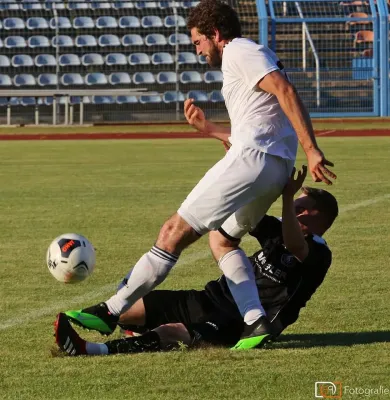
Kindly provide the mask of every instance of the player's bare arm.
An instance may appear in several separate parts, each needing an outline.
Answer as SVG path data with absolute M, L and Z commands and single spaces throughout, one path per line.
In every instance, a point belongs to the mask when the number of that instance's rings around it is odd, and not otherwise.
M 274 71 L 267 75 L 258 83 L 258 87 L 263 90 L 276 96 L 282 109 L 290 121 L 296 132 L 301 145 L 307 156 L 309 171 L 314 181 L 319 182 L 321 181 L 329 185 L 333 184 L 330 179 L 336 179 L 336 175 L 325 166 L 333 166 L 333 163 L 326 159 L 324 155 L 318 146 L 314 134 L 314 132 L 310 117 L 306 109 L 294 87 L 285 77 L 280 71 Z
M 296 193 L 301 188 L 307 174 L 307 167 L 303 165 L 302 170 L 298 171 L 296 179 L 295 176 L 296 171 L 295 167 L 282 193 L 283 204 L 282 209 L 282 231 L 284 243 L 288 251 L 292 253 L 300 262 L 303 262 L 308 255 L 309 249 L 300 225 L 296 216 L 296 213 L 294 205 L 294 196 Z
M 228 142 L 230 134 L 230 127 L 225 127 L 211 122 L 206 119 L 203 110 L 194 104 L 194 99 L 187 99 L 184 103 L 184 114 L 189 124 L 202 133 L 211 137 L 213 137 L 224 142 Z

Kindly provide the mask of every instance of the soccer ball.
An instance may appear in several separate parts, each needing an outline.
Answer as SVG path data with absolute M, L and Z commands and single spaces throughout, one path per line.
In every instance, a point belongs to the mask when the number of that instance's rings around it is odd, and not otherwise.
M 49 271 L 58 281 L 66 283 L 76 283 L 82 281 L 92 274 L 96 263 L 95 251 L 91 243 L 83 236 L 73 233 L 68 233 L 57 237 L 50 245 L 47 251 L 46 260 Z

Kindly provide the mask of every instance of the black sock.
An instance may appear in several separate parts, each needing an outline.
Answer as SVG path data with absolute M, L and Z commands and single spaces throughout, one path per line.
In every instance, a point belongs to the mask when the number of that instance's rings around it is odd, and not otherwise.
M 108 348 L 109 354 L 130 353 L 136 353 L 147 352 L 160 351 L 161 349 L 160 337 L 155 331 L 151 331 L 146 333 L 141 336 L 126 338 L 105 342 Z

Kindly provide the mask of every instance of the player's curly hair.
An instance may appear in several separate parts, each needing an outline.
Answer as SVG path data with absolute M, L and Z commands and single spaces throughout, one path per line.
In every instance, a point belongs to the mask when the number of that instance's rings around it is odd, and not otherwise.
M 215 28 L 219 31 L 222 38 L 227 40 L 241 37 L 241 25 L 237 14 L 234 9 L 224 2 L 220 0 L 201 0 L 199 4 L 194 8 L 190 12 L 187 19 L 187 27 L 190 31 L 193 28 L 197 28 L 199 32 L 209 38 L 215 35 Z

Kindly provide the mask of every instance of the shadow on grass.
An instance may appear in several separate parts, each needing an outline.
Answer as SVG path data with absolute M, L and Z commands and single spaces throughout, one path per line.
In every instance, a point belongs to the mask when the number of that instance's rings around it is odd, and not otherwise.
M 309 348 L 316 347 L 339 346 L 348 346 L 364 344 L 383 343 L 390 342 L 390 331 L 373 331 L 369 332 L 352 332 L 305 334 L 291 334 L 281 335 L 277 341 L 272 344 L 271 348 Z

